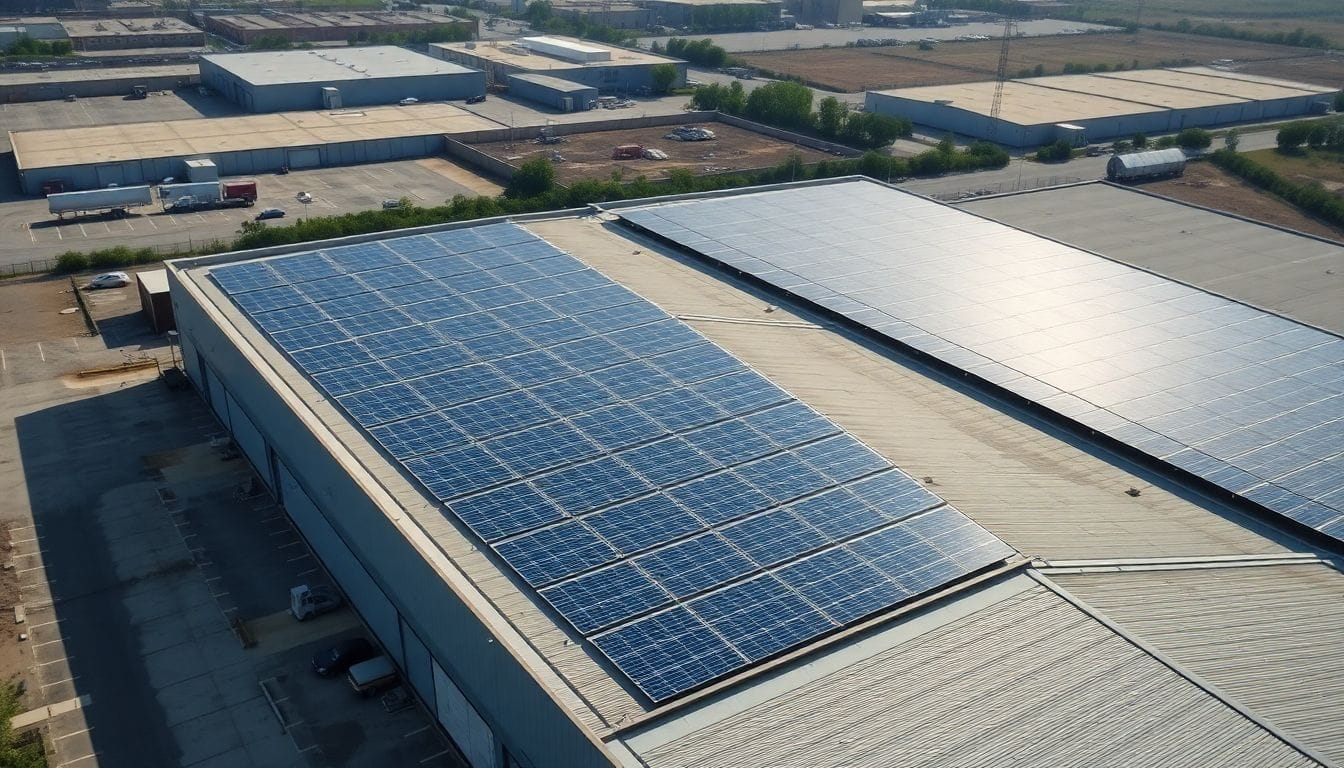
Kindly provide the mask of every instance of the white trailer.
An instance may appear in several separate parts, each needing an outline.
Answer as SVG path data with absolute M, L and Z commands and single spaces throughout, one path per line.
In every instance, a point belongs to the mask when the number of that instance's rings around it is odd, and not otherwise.
M 221 200 L 220 181 L 204 181 L 206 182 L 171 184 L 159 185 L 158 192 L 160 203 L 166 208 L 170 206 L 180 198 L 192 198 L 195 204 L 202 207 L 217 204 Z
M 116 187 L 83 191 L 56 193 L 48 196 L 49 212 L 61 218 L 67 213 L 81 214 L 94 213 L 110 213 L 117 216 L 124 216 L 131 208 L 152 204 L 152 198 L 150 186 L 135 186 L 133 187 Z
M 1185 153 L 1180 148 L 1169 148 L 1160 150 L 1141 152 L 1113 156 L 1107 162 L 1107 176 L 1110 181 L 1130 181 L 1166 177 L 1177 177 L 1183 174 L 1186 161 Z

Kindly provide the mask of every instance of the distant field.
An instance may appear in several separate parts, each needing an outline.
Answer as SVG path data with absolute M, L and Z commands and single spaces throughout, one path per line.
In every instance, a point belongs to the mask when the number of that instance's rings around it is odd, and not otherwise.
M 1193 24 L 1225 24 L 1258 32 L 1290 33 L 1299 28 L 1328 37 L 1337 46 L 1344 45 L 1344 14 L 1338 0 L 1189 0 L 1079 0 L 1074 4 L 1090 21 L 1112 18 L 1131 20 L 1139 18 L 1143 24 L 1161 23 L 1168 26 L 1186 18 Z M 1136 9 L 1142 4 L 1142 16 L 1136 16 Z
M 1287 180 L 1297 183 L 1316 181 L 1337 192 L 1344 191 L 1344 153 L 1307 150 L 1300 154 L 1285 155 L 1272 148 L 1245 153 L 1247 157 L 1272 169 Z
M 872 48 L 838 48 L 752 53 L 743 56 L 752 65 L 774 72 L 797 76 L 816 86 L 848 92 L 870 89 L 942 84 L 991 79 L 996 71 L 1001 45 L 1000 40 L 942 42 L 926 52 L 913 45 Z M 1304 49 L 1147 30 L 1134 34 L 1088 34 L 1014 39 L 1010 51 L 1009 76 L 1040 65 L 1046 75 L 1062 74 L 1065 64 L 1133 68 L 1175 65 L 1186 59 L 1203 64 L 1219 59 L 1232 59 L 1242 62 L 1262 62 L 1302 57 Z

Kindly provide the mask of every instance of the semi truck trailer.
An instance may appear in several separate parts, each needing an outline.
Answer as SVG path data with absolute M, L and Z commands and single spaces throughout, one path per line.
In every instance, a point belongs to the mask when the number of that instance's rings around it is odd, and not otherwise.
M 82 191 L 48 194 L 49 211 L 61 219 L 65 214 L 72 213 L 76 215 L 92 213 L 105 213 L 117 216 L 125 216 L 131 208 L 152 204 L 152 198 L 150 186 L 135 186 L 131 187 L 119 187 Z
M 217 181 L 160 185 L 158 189 L 159 199 L 165 211 L 181 211 L 217 207 L 250 206 L 254 204 L 257 198 L 257 184 L 253 179 L 243 181 Z

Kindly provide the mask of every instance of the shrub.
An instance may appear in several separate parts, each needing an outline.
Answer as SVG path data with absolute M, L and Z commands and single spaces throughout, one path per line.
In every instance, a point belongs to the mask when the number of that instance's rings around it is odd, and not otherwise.
M 1312 124 L 1306 121 L 1296 121 L 1286 125 L 1277 132 L 1276 142 L 1280 151 L 1292 151 L 1298 149 L 1302 144 L 1306 143 L 1312 131 Z
M 513 175 L 505 192 L 506 196 L 512 198 L 526 198 L 535 197 L 551 192 L 555 184 L 555 170 L 550 160 L 540 157 L 523 163 Z
M 1061 139 L 1052 144 L 1038 149 L 1036 155 L 1036 159 L 1041 162 L 1058 162 L 1068 160 L 1072 155 L 1072 145 Z
M 1189 149 L 1205 149 L 1212 145 L 1212 134 L 1205 130 L 1198 128 L 1186 128 L 1179 133 L 1176 138 L 1176 143 L 1181 147 Z
M 57 257 L 55 271 L 59 273 L 69 273 L 82 271 L 89 269 L 89 259 L 85 254 L 75 251 L 68 251 Z

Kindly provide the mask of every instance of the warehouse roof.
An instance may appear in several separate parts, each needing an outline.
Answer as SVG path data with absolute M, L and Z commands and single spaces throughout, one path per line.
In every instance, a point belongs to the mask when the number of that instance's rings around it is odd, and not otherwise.
M 391 12 L 325 13 L 292 13 L 246 14 L 211 16 L 211 22 L 243 29 L 339 28 L 367 26 L 408 25 L 431 25 L 444 24 L 459 20 L 452 17 L 409 11 Z
M 1114 765 L 1137 766 L 1206 765 L 1308 766 L 1318 764 L 1108 628 L 1092 616 L 1023 575 L 894 627 L 739 693 L 627 736 L 624 743 L 651 768 L 841 765 L 856 768 L 914 765 L 953 768 L 994 765 Z
M 463 74 L 473 72 L 471 69 L 395 46 L 360 47 L 206 55 L 203 59 L 254 85 L 271 85 L 295 83 L 324 83 L 351 80 Z
M 1007 81 L 1005 85 L 1000 115 L 1002 120 L 1021 125 L 1038 125 L 1145 113 L 1160 109 L 1187 109 L 1241 102 L 1246 99 L 1267 100 L 1331 93 L 1333 88 L 1249 76 L 1225 77 L 1225 73 L 1205 68 L 1188 68 L 1179 70 L 1143 70 L 1091 75 L 1068 75 Z M 994 81 L 977 82 L 885 90 L 876 93 L 929 103 L 947 101 L 951 107 L 985 115 L 990 114 L 995 88 Z
M 110 67 L 98 69 L 97 73 L 100 80 L 131 80 L 170 77 L 195 78 L 199 75 L 198 65 L 191 64 L 135 67 Z M 38 85 L 52 83 L 85 82 L 89 80 L 91 69 L 68 69 L 62 68 L 46 71 L 12 71 L 0 73 L 0 86 Z
M 1164 71 L 1187 73 L 1209 78 L 1210 82 L 1209 88 L 1223 87 L 1223 84 L 1213 85 L 1213 81 L 1232 80 L 1266 85 L 1293 90 L 1321 94 L 1337 92 L 1339 88 L 1332 86 L 1326 86 L 1241 72 L 1232 69 L 1208 67 L 1183 67 Z
M 532 73 L 519 73 L 510 75 L 510 79 L 515 79 L 538 85 L 561 92 L 580 92 L 597 90 L 594 86 L 554 77 Z
M 1138 565 L 1102 564 L 1048 571 L 1050 579 L 1220 689 L 1336 763 L 1344 762 L 1344 656 L 1341 628 L 1344 624 L 1344 576 L 1336 568 L 1315 561 L 1270 563 L 1251 561 L 1240 562 Z
M 532 71 L 552 71 L 588 67 L 642 66 L 665 63 L 679 63 L 680 60 L 643 51 L 611 46 L 601 46 L 602 50 L 610 51 L 611 57 L 608 61 L 581 62 L 562 59 L 535 52 L 526 51 L 503 41 L 484 41 L 477 43 L 436 43 L 430 45 L 431 49 L 439 49 Z M 596 48 L 590 44 L 558 36 L 547 37 Z
M 201 33 L 200 29 L 173 17 L 151 17 L 153 18 L 61 20 L 61 23 L 71 38 L 110 37 L 149 35 Z
M 331 431 L 332 450 L 349 452 L 419 525 L 438 548 L 422 553 L 465 575 L 474 608 L 498 618 L 499 637 L 595 734 L 653 766 L 742 765 L 752 744 L 752 764 L 891 765 L 893 748 L 936 765 L 984 764 L 986 755 L 1028 752 L 1042 764 L 1084 763 L 1170 765 L 1195 755 L 1211 764 L 1312 765 L 1311 760 L 1217 696 L 1188 682 L 1180 671 L 1108 630 L 1096 617 L 1023 578 L 961 590 L 959 603 L 938 602 L 924 612 L 835 639 L 813 654 L 784 660 L 717 692 L 660 708 L 638 699 L 575 632 L 562 625 L 421 488 L 399 472 L 363 431 L 307 378 L 221 292 L 207 271 L 237 258 L 227 255 L 170 264 L 239 338 Z M 1025 554 L 1059 559 L 1262 554 L 1280 557 L 1308 547 L 1302 542 L 1046 427 L 1010 405 L 994 402 L 912 361 L 887 352 L 839 327 L 681 259 L 675 250 L 594 218 L 560 217 L 525 221 L 525 228 L 685 322 L 836 423 Z M 884 691 L 883 696 L 854 696 L 859 689 Z M 1324 599 L 1333 599 L 1311 584 L 1302 587 Z
M 653 2 L 672 5 L 703 6 L 740 5 L 759 5 L 778 4 L 783 0 L 649 0 Z
M 1344 326 L 1344 245 L 1290 232 L 1128 188 L 1100 183 L 966 201 L 958 207 L 1070 244 L 1343 334 Z
M 19 170 L 193 155 L 267 148 L 313 146 L 318 144 L 464 132 L 499 127 L 495 123 L 449 104 L 420 104 L 411 106 L 352 109 L 335 112 L 298 112 L 87 127 L 10 132 L 10 137 Z

